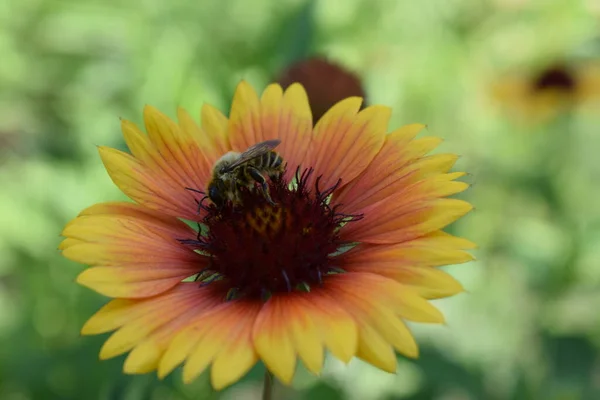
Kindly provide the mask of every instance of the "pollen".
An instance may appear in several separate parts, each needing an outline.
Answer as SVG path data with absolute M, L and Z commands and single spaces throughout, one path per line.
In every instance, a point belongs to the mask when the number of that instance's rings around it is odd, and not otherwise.
M 285 218 L 283 213 L 287 214 L 287 210 L 280 207 L 269 205 L 267 204 L 262 207 L 258 207 L 252 212 L 246 213 L 246 218 L 248 225 L 254 229 L 256 233 L 265 237 L 266 238 L 271 238 L 275 235 L 282 233 L 282 228 L 285 228 L 284 221 L 287 221 L 289 226 L 290 218 Z
M 228 204 L 220 208 L 209 206 L 207 215 L 203 221 L 207 228 L 207 234 L 199 237 L 196 243 L 203 252 L 211 257 L 210 271 L 204 271 L 202 276 L 222 281 L 229 294 L 233 293 L 237 296 L 268 298 L 272 293 L 310 290 L 311 286 L 321 284 L 324 275 L 341 272 L 335 265 L 332 255 L 345 245 L 341 240 L 338 233 L 341 225 L 358 217 L 337 213 L 337 206 L 330 204 L 329 197 L 338 185 L 323 191 L 318 189 L 318 178 L 312 188 L 307 185 L 313 170 L 306 170 L 303 174 L 295 173 L 296 184 L 292 186 L 281 177 L 270 182 L 270 192 L 275 205 L 269 204 L 260 191 L 243 191 L 241 205 Z

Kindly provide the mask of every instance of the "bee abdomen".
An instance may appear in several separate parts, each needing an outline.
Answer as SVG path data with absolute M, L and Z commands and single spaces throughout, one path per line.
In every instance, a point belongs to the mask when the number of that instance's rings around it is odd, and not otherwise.
M 282 159 L 277 152 L 270 152 L 266 155 L 267 157 L 266 164 L 267 164 L 269 168 L 276 169 L 277 169 L 281 166 L 282 162 Z

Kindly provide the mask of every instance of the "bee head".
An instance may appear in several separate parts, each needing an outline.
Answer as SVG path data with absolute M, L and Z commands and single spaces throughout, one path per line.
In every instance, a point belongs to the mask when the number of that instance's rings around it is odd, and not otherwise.
M 212 201 L 215 206 L 220 207 L 222 206 L 225 201 L 221 193 L 221 191 L 215 182 L 213 181 L 208 185 L 207 192 L 208 198 Z

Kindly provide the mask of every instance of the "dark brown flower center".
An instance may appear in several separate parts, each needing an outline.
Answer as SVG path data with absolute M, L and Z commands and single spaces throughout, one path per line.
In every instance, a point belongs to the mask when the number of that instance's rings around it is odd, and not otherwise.
M 533 91 L 543 91 L 551 89 L 558 90 L 566 92 L 570 92 L 574 90 L 576 86 L 576 82 L 575 79 L 570 71 L 564 67 L 560 66 L 555 66 L 542 71 L 535 78 L 533 84 Z
M 200 279 L 205 281 L 221 280 L 229 288 L 229 297 L 251 297 L 264 298 L 275 292 L 289 292 L 297 290 L 309 290 L 312 285 L 320 284 L 325 275 L 338 272 L 333 263 L 333 256 L 343 245 L 338 233 L 342 224 L 358 218 L 339 213 L 327 200 L 336 187 L 320 190 L 318 180 L 312 189 L 306 186 L 312 170 L 307 170 L 301 176 L 298 172 L 293 187 L 280 178 L 270 183 L 270 194 L 276 205 L 270 205 L 259 190 L 242 190 L 242 205 L 227 204 L 219 209 L 213 205 L 206 207 L 208 212 L 203 222 L 207 229 L 205 235 L 199 235 L 197 241 L 187 241 L 212 259 L 209 269 L 201 273 Z
M 301 83 L 305 89 L 308 97 L 313 117 L 314 124 L 332 107 L 340 101 L 348 97 L 357 96 L 365 99 L 366 95 L 359 77 L 350 71 L 339 65 L 331 61 L 319 57 L 315 57 L 295 63 L 286 68 L 277 79 L 284 89 L 296 82 Z M 362 108 L 366 107 L 366 102 L 364 102 Z

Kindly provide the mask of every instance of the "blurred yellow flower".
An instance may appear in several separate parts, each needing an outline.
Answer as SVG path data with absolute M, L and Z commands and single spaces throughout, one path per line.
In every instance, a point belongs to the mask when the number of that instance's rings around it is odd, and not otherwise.
M 600 63 L 587 63 L 575 65 L 564 63 L 557 63 L 540 69 L 533 74 L 507 76 L 496 83 L 493 87 L 494 97 L 511 113 L 518 118 L 528 122 L 538 123 L 547 121 L 593 98 L 600 98 Z
M 100 359 L 108 359 L 130 351 L 123 368 L 126 373 L 145 373 L 156 370 L 162 378 L 183 362 L 184 382 L 190 382 L 211 366 L 211 383 L 217 390 L 236 382 L 259 360 L 284 384 L 292 382 L 298 357 L 310 372 L 320 374 L 326 350 L 347 363 L 354 355 L 388 372 L 396 371 L 396 351 L 411 358 L 418 355 L 417 345 L 404 321 L 441 323 L 445 318 L 428 300 L 459 294 L 463 286 L 437 266 L 467 262 L 473 257 L 464 250 L 475 246 L 467 240 L 444 233 L 442 229 L 471 210 L 470 203 L 445 197 L 464 191 L 468 185 L 455 180 L 465 174 L 449 171 L 458 157 L 452 154 L 426 155 L 441 142 L 435 138 L 413 139 L 424 126 L 413 124 L 386 134 L 390 110 L 383 106 L 371 106 L 359 112 L 362 100 L 355 96 L 339 102 L 324 114 L 315 127 L 306 92 L 300 84 L 292 84 L 284 92 L 278 84 L 269 85 L 260 98 L 249 84 L 242 82 L 236 90 L 229 119 L 209 105 L 203 106 L 201 127 L 183 110 L 179 110 L 177 124 L 151 106 L 144 109 L 145 134 L 128 120 L 121 124 L 131 154 L 101 146 L 100 155 L 113 182 L 136 203 L 118 202 L 97 204 L 85 210 L 64 228 L 61 248 L 65 257 L 92 266 L 78 276 L 77 282 L 113 299 L 88 320 L 81 333 L 87 335 L 116 331 L 101 348 Z M 198 193 L 206 190 L 215 162 L 230 151 L 243 151 L 250 146 L 271 139 L 282 140 L 277 150 L 287 163 L 287 172 L 268 181 L 274 204 L 269 204 L 260 190 L 241 190 L 242 203 L 227 202 L 221 207 L 203 203 Z M 194 220 L 204 227 L 199 233 L 180 219 Z

